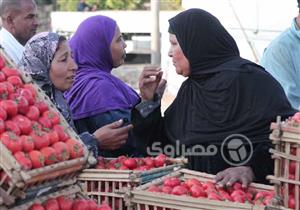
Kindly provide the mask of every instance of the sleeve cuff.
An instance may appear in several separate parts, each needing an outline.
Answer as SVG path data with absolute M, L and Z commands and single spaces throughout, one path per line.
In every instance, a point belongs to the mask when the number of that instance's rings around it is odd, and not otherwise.
M 158 107 L 160 106 L 161 98 L 159 94 L 155 94 L 154 97 L 153 101 L 145 101 L 141 102 L 135 106 L 136 110 L 140 113 L 143 118 L 145 118 L 151 113 Z
M 93 152 L 94 156 L 97 157 L 98 155 L 98 147 L 97 140 L 94 135 L 87 132 L 85 132 L 80 134 L 80 138 L 81 138 L 83 142 L 86 146 L 88 150 Z

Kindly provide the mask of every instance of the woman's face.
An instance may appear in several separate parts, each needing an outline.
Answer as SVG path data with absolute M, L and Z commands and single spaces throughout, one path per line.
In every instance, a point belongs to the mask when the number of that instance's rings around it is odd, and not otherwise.
M 116 26 L 115 33 L 112 41 L 110 46 L 113 63 L 113 67 L 115 68 L 123 64 L 126 57 L 126 53 L 125 49 L 127 46 L 125 42 L 118 26 Z
M 59 46 L 59 47 L 54 56 L 53 60 L 51 64 L 50 75 L 50 79 L 55 87 L 59 90 L 64 91 L 68 90 L 72 85 L 73 84 L 77 68 L 78 68 L 75 62 L 72 57 L 71 50 L 67 42 L 68 41 L 63 41 Z
M 175 67 L 177 74 L 181 75 L 185 77 L 189 76 L 190 72 L 190 67 L 189 62 L 182 51 L 182 50 L 179 44 L 175 35 L 174 34 L 170 34 L 169 39 L 171 45 L 168 54 L 171 58 L 172 57 L 173 64 Z

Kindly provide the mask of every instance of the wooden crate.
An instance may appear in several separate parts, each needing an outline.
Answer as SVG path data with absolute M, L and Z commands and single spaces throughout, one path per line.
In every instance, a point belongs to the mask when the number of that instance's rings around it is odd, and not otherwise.
M 123 170 L 117 170 L 95 169 L 86 169 L 79 175 L 78 180 L 84 183 L 84 187 L 83 188 L 85 193 L 90 197 L 97 201 L 98 205 L 105 200 L 113 209 L 123 210 L 132 209 L 129 205 L 127 196 L 130 191 L 136 187 L 142 184 L 146 183 L 170 173 L 177 169 L 181 167 L 185 161 L 183 161 L 180 159 L 170 159 L 167 161 L 175 163 L 164 167 L 155 168 L 147 171 Z
M 215 176 L 208 174 L 194 171 L 186 169 L 182 169 L 168 175 L 136 188 L 132 192 L 131 204 L 135 209 L 140 210 L 144 209 L 151 210 L 149 209 L 172 210 L 225 210 L 264 210 L 266 206 L 260 205 L 256 205 L 244 203 L 245 204 L 226 201 L 220 201 L 210 200 L 206 198 L 194 198 L 190 196 L 179 196 L 161 193 L 151 192 L 147 191 L 148 187 L 152 185 L 159 185 L 163 184 L 164 179 L 168 177 L 179 177 L 183 180 L 192 178 L 196 178 L 202 182 L 209 181 L 213 181 Z M 271 186 L 253 183 L 249 186 L 258 190 L 266 191 L 270 191 L 275 189 Z
M 84 149 L 84 156 L 80 158 L 69 160 L 40 168 L 31 170 L 23 170 L 9 150 L 0 142 L 0 166 L 11 180 L 8 185 L 4 183 L 4 179 L 0 181 L 0 196 L 3 204 L 10 205 L 18 198 L 26 198 L 26 191 L 39 186 L 45 185 L 49 182 L 53 182 L 57 181 L 62 182 L 69 183 L 69 180 L 74 178 L 80 170 L 87 168 L 91 165 L 96 163 L 96 159 L 90 154 L 85 146 L 78 136 L 46 94 L 34 82 L 29 74 L 19 71 L 23 82 L 27 84 L 30 83 L 35 87 L 37 94 L 37 100 L 43 100 L 48 106 L 50 108 L 58 113 L 60 117 L 60 123 L 64 128 L 66 133 L 72 138 L 80 142 Z M 0 55 L 5 58 L 5 60 L 10 67 L 16 68 L 16 66 L 0 48 Z
M 270 150 L 270 151 L 274 160 L 274 175 L 267 176 L 275 186 L 275 190 L 277 201 L 274 205 L 281 209 L 287 209 L 289 206 L 289 201 L 290 197 L 293 197 L 295 204 L 295 209 L 299 210 L 300 208 L 300 155 L 300 125 L 294 122 L 289 119 L 285 121 L 281 121 L 280 117 L 278 117 L 277 122 L 271 124 L 272 133 L 270 134 L 270 138 L 275 148 Z M 289 166 L 294 163 L 295 168 L 295 172 L 291 177 L 290 172 L 291 168 Z M 294 196 L 289 196 L 290 192 L 294 194 Z
M 49 193 L 45 195 L 41 196 L 37 196 L 37 197 L 33 199 L 27 200 L 22 201 L 12 206 L 8 207 L 0 207 L 0 210 L 6 210 L 4 209 L 11 210 L 27 210 L 35 203 L 42 203 L 46 201 L 51 198 L 55 198 L 61 196 L 65 196 L 73 198 L 78 197 L 86 199 L 88 199 L 88 197 L 83 194 L 82 191 L 81 186 L 77 185 L 71 185 L 73 186 L 66 187 L 55 192 Z

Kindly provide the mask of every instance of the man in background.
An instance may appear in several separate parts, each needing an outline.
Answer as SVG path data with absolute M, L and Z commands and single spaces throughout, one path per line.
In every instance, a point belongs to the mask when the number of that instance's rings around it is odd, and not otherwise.
M 35 35 L 38 27 L 37 12 L 37 6 L 34 0 L 0 0 L 0 14 L 2 22 L 2 27 L 0 31 L 0 44 L 4 49 L 8 56 L 13 60 L 15 64 L 18 64 L 22 57 L 25 45 L 30 38 Z
M 283 32 L 280 36 L 273 40 L 265 50 L 263 56 L 261 60 L 261 65 L 280 83 L 284 90 L 292 106 L 296 109 L 298 109 L 300 105 L 300 10 L 298 14 L 293 20 L 291 27 Z M 299 9 L 300 9 L 300 0 L 297 0 Z
M 86 0 L 80 0 L 80 1 L 77 6 L 77 11 L 89 11 L 90 10 L 90 6 L 86 3 Z

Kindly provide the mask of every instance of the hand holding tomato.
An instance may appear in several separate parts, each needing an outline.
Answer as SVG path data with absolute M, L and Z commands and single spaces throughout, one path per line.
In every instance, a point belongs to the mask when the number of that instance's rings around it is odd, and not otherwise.
M 218 185 L 223 186 L 231 186 L 235 183 L 237 182 L 242 183 L 243 188 L 246 188 L 254 179 L 254 174 L 251 168 L 252 167 L 244 166 L 240 166 L 238 167 L 234 167 L 228 168 L 223 171 L 219 172 L 216 176 L 215 180 Z

